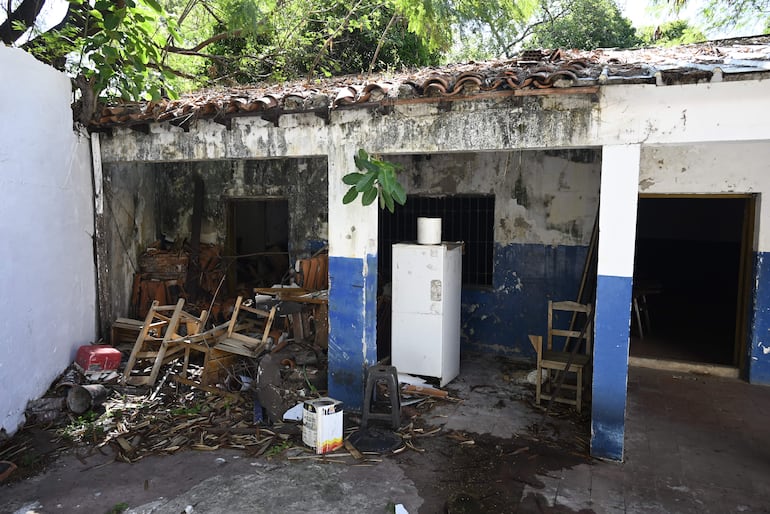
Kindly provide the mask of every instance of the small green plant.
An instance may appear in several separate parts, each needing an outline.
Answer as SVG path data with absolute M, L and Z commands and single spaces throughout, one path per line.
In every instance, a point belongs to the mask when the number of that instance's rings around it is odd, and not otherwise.
M 343 198 L 343 204 L 352 203 L 361 193 L 363 206 L 369 205 L 378 197 L 380 208 L 386 208 L 392 213 L 395 208 L 395 202 L 403 206 L 407 200 L 404 188 L 397 180 L 396 171 L 400 169 L 400 165 L 393 163 L 372 158 L 364 149 L 360 149 L 354 157 L 356 167 L 364 173 L 354 172 L 345 175 L 342 179 L 344 183 L 351 186 Z
M 75 418 L 67 425 L 59 430 L 59 434 L 63 437 L 75 441 L 91 440 L 96 441 L 102 438 L 105 433 L 105 428 L 102 424 L 110 417 L 106 414 L 103 420 L 98 413 L 90 410 Z
M 110 510 L 106 511 L 106 514 L 120 514 L 126 511 L 129 507 L 128 503 L 124 502 L 123 502 L 115 504 Z
M 170 413 L 175 416 L 188 415 L 196 415 L 200 413 L 202 409 L 202 405 L 198 404 L 188 407 L 179 407 L 171 409 Z
M 303 376 L 308 387 L 312 395 L 316 395 L 318 391 L 316 387 L 311 383 L 307 374 L 307 370 L 306 366 L 303 366 Z
M 266 457 L 274 457 L 280 454 L 292 446 L 291 442 L 287 440 L 273 446 L 266 452 Z

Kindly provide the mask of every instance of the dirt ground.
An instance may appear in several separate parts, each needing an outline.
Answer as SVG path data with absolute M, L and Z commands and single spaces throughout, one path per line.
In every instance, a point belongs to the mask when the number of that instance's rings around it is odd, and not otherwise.
M 284 471 L 307 463 L 313 457 L 302 443 L 295 426 L 257 428 L 246 418 L 252 407 L 250 401 L 209 410 L 190 407 L 190 395 L 174 397 L 189 407 L 181 409 L 178 403 L 159 404 L 162 413 L 144 411 L 138 419 L 153 418 L 167 430 L 205 418 L 209 432 L 193 432 L 188 436 L 199 442 L 176 449 L 159 446 L 147 428 L 126 440 L 144 439 L 142 452 L 127 453 L 114 437 L 105 445 L 105 433 L 85 427 L 75 439 L 64 433 L 61 425 L 29 425 L 0 445 L 0 459 L 14 462 L 19 467 L 0 487 L 0 512 L 16 513 L 28 498 L 39 498 L 44 506 L 34 512 L 121 512 L 158 498 L 180 494 L 215 473 L 239 474 L 252 472 L 256 467 L 282 465 Z M 544 487 L 538 477 L 591 461 L 586 449 L 587 435 L 587 418 L 558 407 L 553 418 L 541 418 L 526 387 L 511 389 L 500 385 L 494 392 L 486 384 L 448 390 L 452 396 L 462 398 L 482 391 L 492 410 L 517 408 L 539 422 L 506 439 L 484 433 L 483 421 L 474 431 L 441 426 L 432 415 L 448 406 L 435 399 L 402 410 L 402 420 L 407 428 L 400 431 L 408 443 L 391 453 L 365 458 L 397 465 L 414 485 L 421 500 L 419 513 L 457 513 L 575 512 L 564 507 L 552 507 L 534 491 Z M 327 466 L 361 465 L 352 459 L 325 458 L 311 461 Z M 497 366 L 503 377 L 517 373 L 517 366 L 501 360 Z M 345 414 L 350 431 L 356 428 L 357 416 Z M 471 403 L 468 399 L 456 405 L 458 410 Z M 575 432 L 562 432 L 565 425 L 575 428 Z M 216 445 L 211 438 L 210 432 L 217 432 Z M 302 484 L 285 485 L 288 489 Z M 135 459 L 134 465 L 124 462 Z
M 449 436 L 426 439 L 424 446 L 425 452 L 418 455 L 412 452 L 395 456 L 407 475 L 414 481 L 425 502 L 420 509 L 420 513 L 483 513 L 548 512 L 574 512 L 565 508 L 553 509 L 542 498 L 532 494 L 524 494 L 525 485 L 537 489 L 544 487 L 537 477 L 553 471 L 591 461 L 586 455 L 577 454 L 547 443 L 529 438 L 501 439 L 487 435 L 475 434 L 472 445 L 459 445 Z

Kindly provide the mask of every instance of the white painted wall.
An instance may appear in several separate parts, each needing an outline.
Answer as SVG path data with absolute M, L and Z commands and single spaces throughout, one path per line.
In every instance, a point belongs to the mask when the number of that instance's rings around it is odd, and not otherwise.
M 601 88 L 599 108 L 595 113 L 593 140 L 603 145 L 618 144 L 671 144 L 770 139 L 770 126 L 762 114 L 770 112 L 770 80 L 747 80 L 702 84 L 663 86 L 647 85 L 609 86 Z
M 70 81 L 65 75 L 39 62 L 21 50 L 0 46 L 0 189 L 3 195 L 0 210 L 0 333 L 0 427 L 12 434 L 22 424 L 27 401 L 42 396 L 56 377 L 73 360 L 77 347 L 92 341 L 96 333 L 95 267 L 92 247 L 93 221 L 93 201 L 89 139 L 73 133 Z
M 717 143 L 676 146 L 642 146 L 639 193 L 712 193 L 766 193 L 770 191 L 770 144 L 766 141 Z M 762 222 L 770 219 L 770 202 L 760 201 L 757 219 L 758 237 L 756 251 L 765 252 L 770 251 L 770 225 Z
M 598 275 L 621 277 L 633 277 L 636 226 L 640 149 L 640 145 L 613 145 L 603 147 L 599 228 L 598 263 Z
M 354 202 L 344 205 L 342 199 L 350 187 L 342 182 L 342 177 L 349 173 L 358 171 L 354 161 L 354 155 L 362 145 L 351 142 L 347 144 L 330 145 L 328 161 L 328 187 L 329 223 L 336 228 L 329 231 L 329 255 L 335 257 L 360 258 L 365 260 L 367 255 L 376 255 L 378 240 L 378 200 L 367 206 L 362 206 L 360 194 Z M 334 134 L 331 141 L 345 141 L 339 133 L 340 127 L 334 126 L 330 130 Z

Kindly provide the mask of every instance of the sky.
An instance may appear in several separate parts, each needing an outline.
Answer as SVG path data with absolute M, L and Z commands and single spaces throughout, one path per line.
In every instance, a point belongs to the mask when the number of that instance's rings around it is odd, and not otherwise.
M 658 10 L 662 13 L 657 16 L 651 12 L 649 7 L 650 1 L 642 0 L 615 0 L 618 6 L 627 18 L 631 19 L 633 27 L 654 26 L 677 19 L 675 15 L 667 13 L 663 8 Z M 703 31 L 709 39 L 717 39 L 727 37 L 747 36 L 762 34 L 763 22 L 757 22 L 756 26 L 733 28 L 728 31 Z M 701 7 L 706 4 L 706 0 L 689 0 L 686 8 L 680 14 L 679 18 L 687 20 L 693 26 L 704 29 L 705 23 L 699 18 L 697 14 Z

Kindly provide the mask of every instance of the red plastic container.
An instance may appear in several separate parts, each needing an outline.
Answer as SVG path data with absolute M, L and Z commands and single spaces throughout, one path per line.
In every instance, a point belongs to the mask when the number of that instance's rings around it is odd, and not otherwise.
M 77 352 L 75 361 L 77 365 L 86 371 L 98 371 L 113 370 L 118 368 L 121 361 L 121 352 L 112 346 L 106 345 L 86 345 L 80 347 Z

